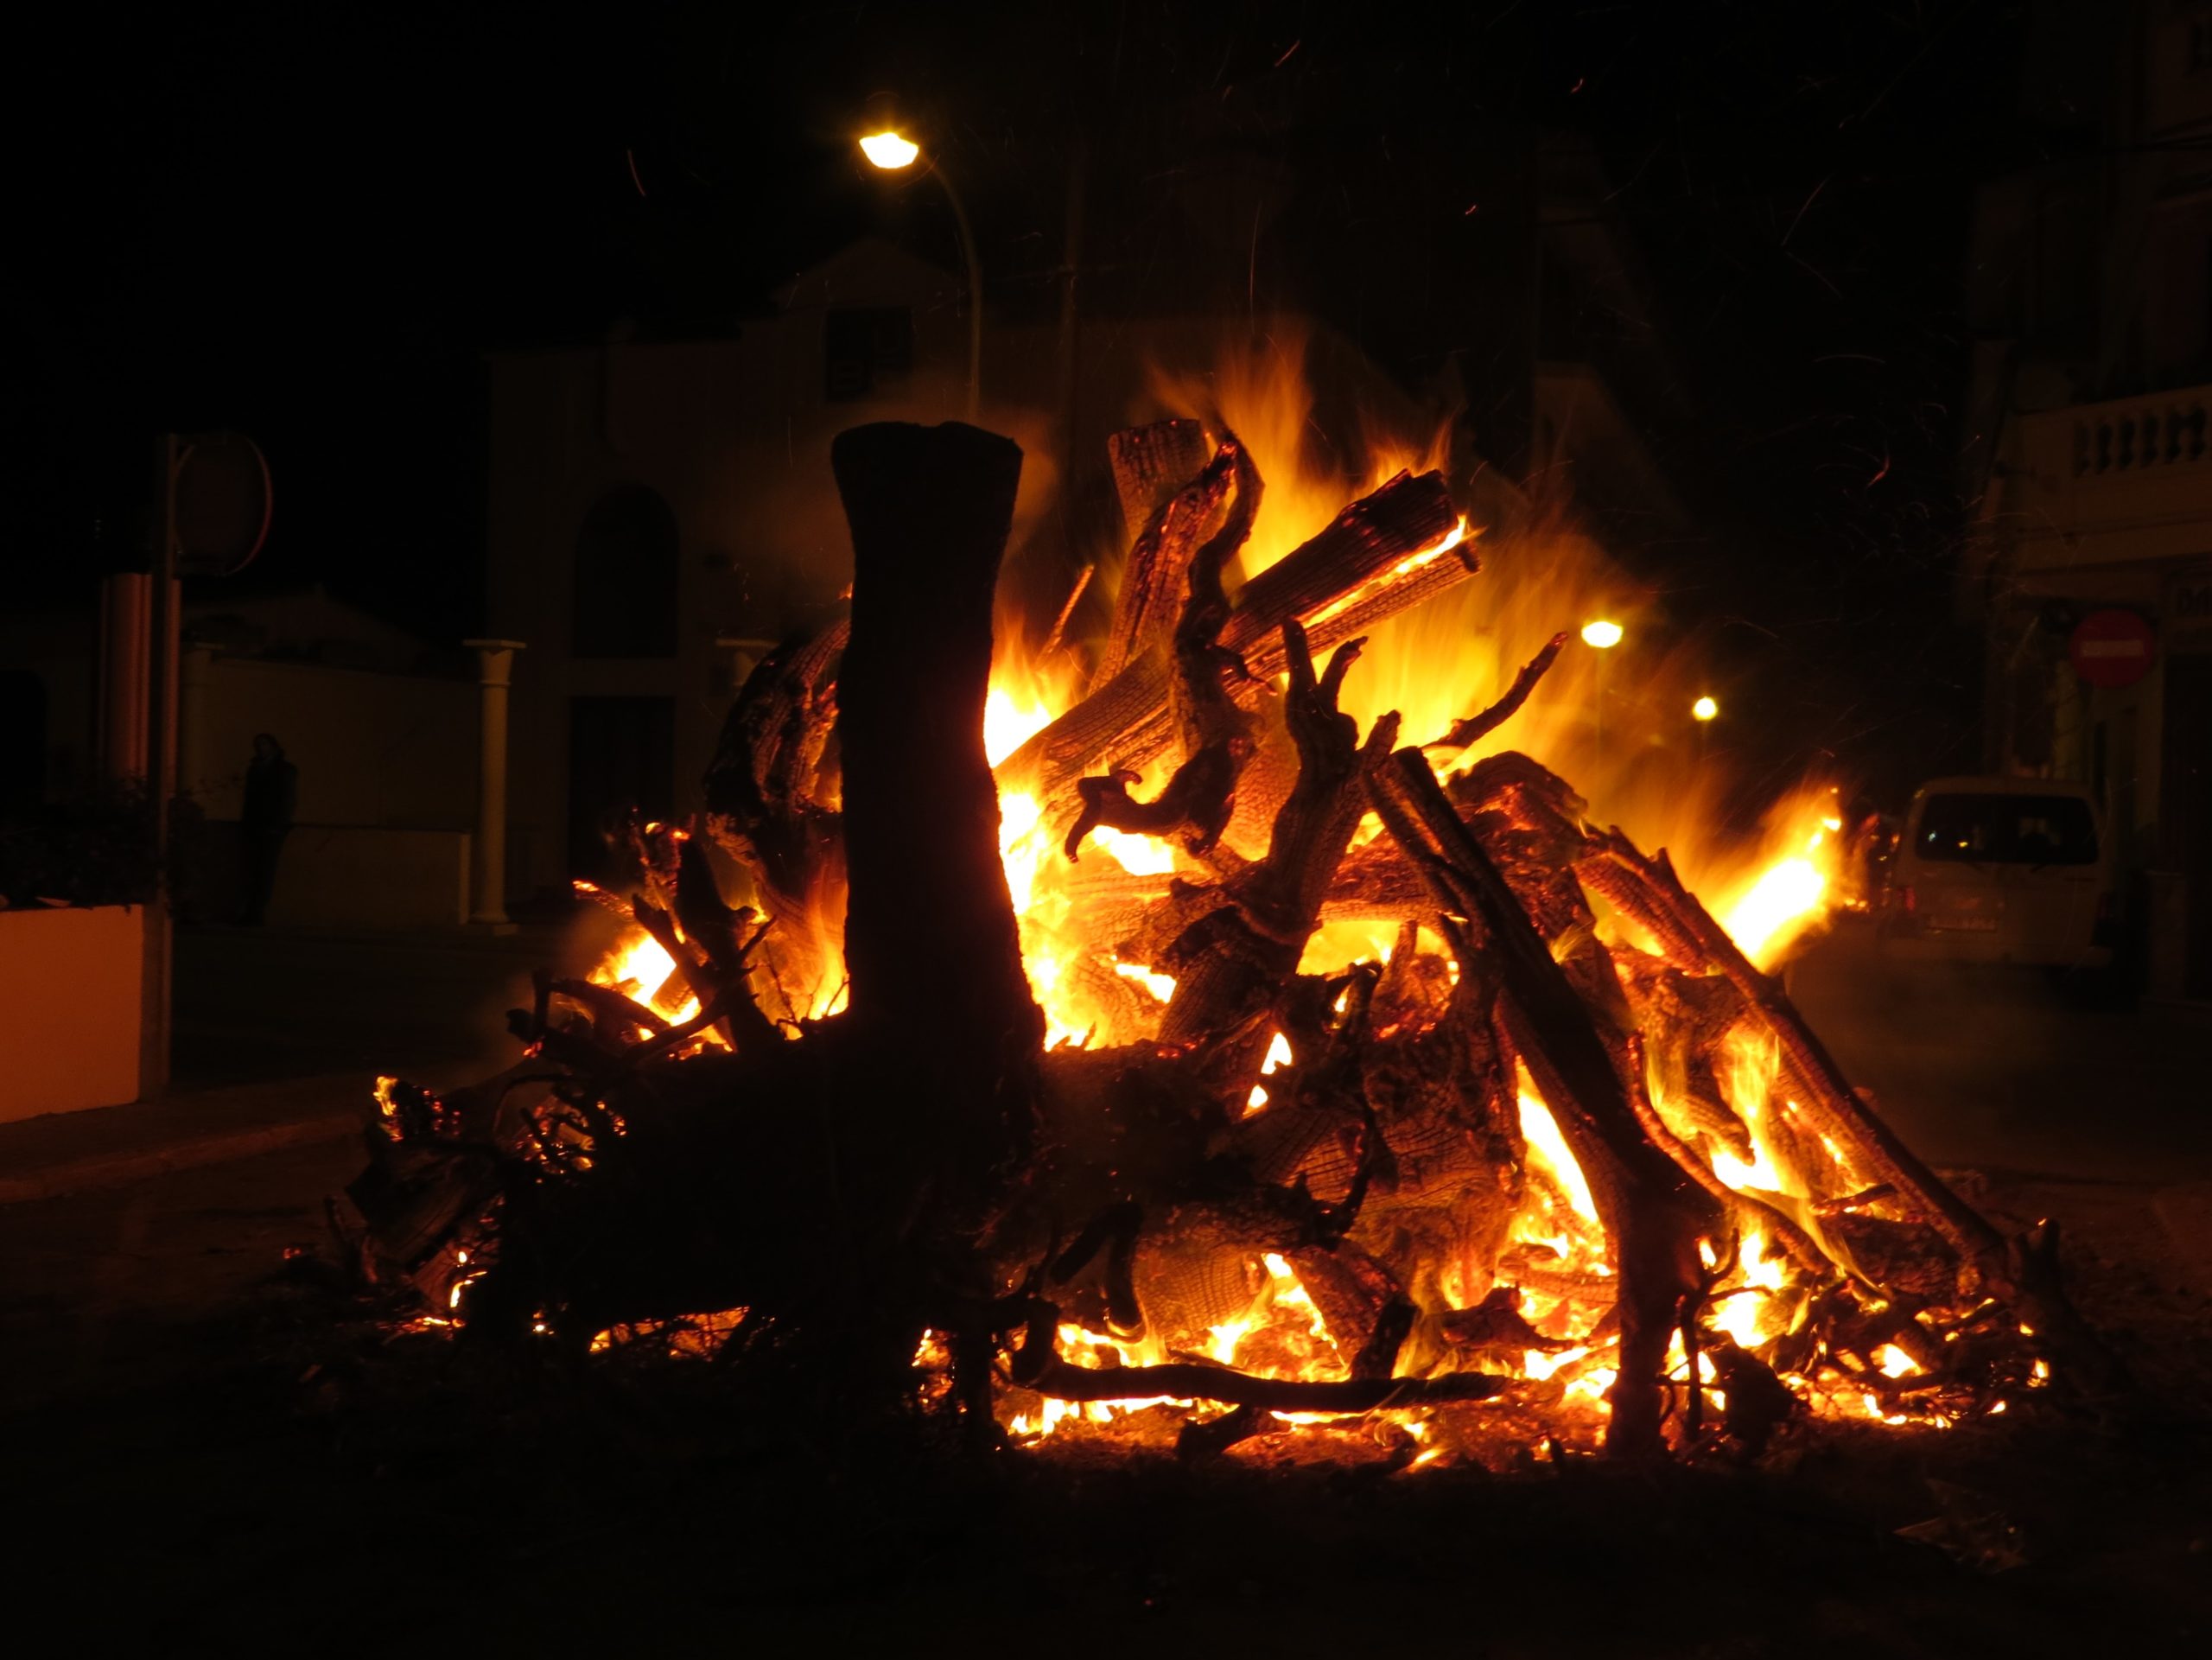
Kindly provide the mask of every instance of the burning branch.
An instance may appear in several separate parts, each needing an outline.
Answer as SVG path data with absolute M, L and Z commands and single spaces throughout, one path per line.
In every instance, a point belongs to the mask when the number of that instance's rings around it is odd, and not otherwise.
M 1554 634 L 1534 658 L 1522 669 L 1506 692 L 1487 709 L 1457 723 L 1445 736 L 1421 745 L 1423 750 L 1441 748 L 1465 749 L 1471 747 L 1518 711 L 1567 645 L 1570 635 L 1562 633 Z
M 1459 519 L 1440 474 L 1401 475 L 1348 508 L 1319 534 L 1247 584 L 1219 639 L 1256 677 L 1267 680 L 1287 666 L 1277 641 L 1286 621 L 1306 622 L 1311 649 L 1325 650 L 1471 575 L 1478 565 L 1463 544 L 1452 541 Z M 1019 748 L 998 769 L 1003 787 L 1028 790 L 1040 799 L 1061 798 L 1096 760 L 1108 760 L 1116 769 L 1140 769 L 1169 750 L 1176 738 L 1168 705 L 1169 670 L 1163 653 L 1154 652 L 1135 659 Z

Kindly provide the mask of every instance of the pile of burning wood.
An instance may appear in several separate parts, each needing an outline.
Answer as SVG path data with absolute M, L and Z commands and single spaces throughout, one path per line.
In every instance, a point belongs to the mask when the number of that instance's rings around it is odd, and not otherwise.
M 1554 639 L 1495 705 L 1432 735 L 1340 713 L 1338 694 L 1374 625 L 1476 575 L 1475 548 L 1440 475 L 1399 475 L 1229 597 L 1224 578 L 1251 531 L 1263 484 L 1243 445 L 1184 420 L 1122 434 L 1111 455 L 1134 541 L 1087 684 L 991 767 L 984 749 L 995 588 L 1021 462 L 1015 445 L 970 427 L 869 426 L 842 435 L 831 456 L 856 557 L 849 621 L 763 661 L 730 714 L 698 825 L 632 824 L 635 891 L 598 894 L 628 925 L 624 945 L 588 979 L 538 977 L 535 1006 L 511 1016 L 524 1058 L 497 1078 L 442 1097 L 389 1079 L 370 1166 L 333 1212 L 359 1269 L 468 1338 L 586 1352 L 644 1344 L 798 1368 L 832 1410 L 941 1410 L 983 1441 L 1090 1439 L 1216 1451 L 1260 1435 L 1419 1464 L 1550 1447 L 1645 1455 L 1728 1442 L 1752 1449 L 1808 1415 L 1945 1425 L 2054 1382 L 2094 1392 L 2118 1386 L 2112 1363 L 2063 1295 L 2050 1231 L 2007 1239 L 1921 1164 L 1851 1086 L 1781 989 L 1676 876 L 1669 861 L 1592 822 L 1571 786 L 1523 754 L 1471 754 L 1530 697 L 1562 644 Z M 1380 948 L 1317 970 L 1316 931 L 1349 919 L 1376 932 Z

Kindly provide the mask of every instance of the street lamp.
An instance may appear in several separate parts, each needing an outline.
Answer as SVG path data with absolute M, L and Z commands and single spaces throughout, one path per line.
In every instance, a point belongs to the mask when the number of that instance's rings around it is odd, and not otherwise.
M 1601 650 L 1610 649 L 1618 645 L 1624 637 L 1624 630 L 1618 622 L 1600 619 L 1586 622 L 1581 631 L 1581 637 L 1586 644 Z
M 943 187 L 955 216 L 966 266 L 969 303 L 969 369 L 967 388 L 967 420 L 973 425 L 979 417 L 982 301 L 979 260 L 966 208 L 942 162 L 932 156 L 925 170 Z M 897 173 L 912 165 L 922 155 L 919 145 L 892 128 L 861 137 L 858 143 L 865 159 L 880 170 Z
M 1697 766 L 1701 777 L 1708 756 L 1710 726 L 1720 710 L 1717 700 L 1710 695 L 1701 695 L 1692 703 L 1691 713 L 1696 723 Z
M 876 168 L 886 170 L 899 170 L 912 164 L 918 157 L 919 147 L 894 130 L 887 130 L 861 137 L 858 142 L 866 158 Z
M 1622 641 L 1624 631 L 1618 622 L 1600 618 L 1585 623 L 1580 635 L 1586 644 L 1606 654 Z M 1597 753 L 1601 760 L 1606 754 L 1605 703 L 1607 693 L 1606 655 L 1598 658 L 1594 692 L 1594 734 Z

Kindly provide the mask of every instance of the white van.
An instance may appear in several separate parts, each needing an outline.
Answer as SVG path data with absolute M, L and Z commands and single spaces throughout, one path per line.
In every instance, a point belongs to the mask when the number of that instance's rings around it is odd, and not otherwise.
M 1908 810 L 1889 873 L 1880 929 L 1885 953 L 1904 958 L 2098 970 L 2111 964 L 2116 924 L 2116 862 L 2095 802 L 2085 785 L 2062 780 L 1999 777 L 1956 777 L 1931 780 L 1916 792 Z

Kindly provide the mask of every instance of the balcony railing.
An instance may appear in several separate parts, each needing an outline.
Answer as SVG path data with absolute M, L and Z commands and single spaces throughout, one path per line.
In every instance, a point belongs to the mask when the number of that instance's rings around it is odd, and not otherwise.
M 2208 389 L 2198 387 L 2184 391 L 2077 408 L 2072 411 L 2072 474 L 2082 478 L 2203 466 L 2208 455 Z

